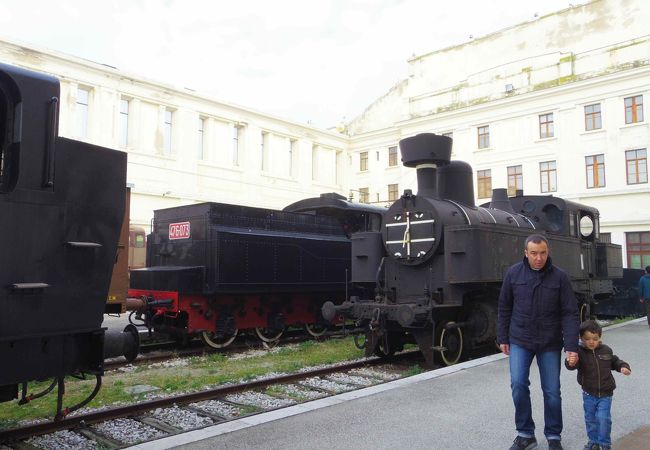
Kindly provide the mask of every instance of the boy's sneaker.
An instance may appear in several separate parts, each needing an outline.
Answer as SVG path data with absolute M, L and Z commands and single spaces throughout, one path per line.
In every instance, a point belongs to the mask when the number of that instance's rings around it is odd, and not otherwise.
M 512 445 L 509 450 L 532 450 L 537 448 L 537 442 L 535 437 L 525 438 L 527 437 L 517 436 L 514 440 Z
M 548 442 L 548 446 L 549 450 L 563 450 L 563 448 L 559 439 L 549 439 Z

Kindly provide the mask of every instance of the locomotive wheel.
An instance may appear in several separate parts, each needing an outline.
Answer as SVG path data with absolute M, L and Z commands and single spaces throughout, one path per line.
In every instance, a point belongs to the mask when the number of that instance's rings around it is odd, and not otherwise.
M 477 300 L 471 303 L 468 310 L 467 321 L 471 324 L 466 330 L 466 338 L 476 343 L 486 343 L 496 338 L 496 324 L 497 320 L 496 301 L 492 302 Z
M 231 344 L 235 339 L 238 333 L 237 329 L 230 335 L 223 335 L 219 336 L 215 333 L 207 331 L 202 332 L 200 335 L 201 339 L 206 346 L 217 349 L 224 348 Z
M 449 321 L 442 325 L 439 337 L 439 345 L 442 349 L 440 353 L 443 362 L 448 366 L 456 364 L 459 360 L 461 356 L 463 348 L 463 336 L 461 328 L 455 328 L 447 329 L 446 325 L 456 323 L 452 321 Z
M 327 326 L 320 324 L 310 324 L 308 323 L 304 325 L 305 331 L 310 335 L 316 338 L 322 336 L 327 330 Z
M 256 327 L 255 332 L 258 338 L 262 341 L 268 343 L 273 342 L 279 340 L 282 335 L 284 331 L 283 329 L 280 330 L 268 328 L 264 328 Z

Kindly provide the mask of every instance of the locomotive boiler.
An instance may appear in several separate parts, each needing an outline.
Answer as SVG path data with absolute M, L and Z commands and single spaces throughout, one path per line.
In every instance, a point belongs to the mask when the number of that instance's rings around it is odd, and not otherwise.
M 255 335 L 263 342 L 275 342 L 288 326 L 304 326 L 308 333 L 317 336 L 325 332 L 328 323 L 321 318 L 320 309 L 327 300 L 343 301 L 349 279 L 351 255 L 349 234 L 360 231 L 380 230 L 382 209 L 375 206 L 348 202 L 338 194 L 324 194 L 317 198 L 303 200 L 288 206 L 282 211 L 211 202 L 154 211 L 153 230 L 147 241 L 146 268 L 131 271 L 129 297 L 135 305 L 139 299 L 138 315 L 150 330 L 184 339 L 199 336 L 209 347 L 222 348 L 229 345 L 243 330 Z
M 0 64 L 0 230 L 0 303 L 2 307 L 0 320 L 0 401 L 8 401 L 18 397 L 18 389 L 22 387 L 21 404 L 46 393 L 58 386 L 58 418 L 86 403 L 97 393 L 101 382 L 104 357 L 137 352 L 137 330 L 131 326 L 123 333 L 107 333 L 101 326 L 124 211 L 126 179 L 126 153 L 58 137 L 59 83 L 55 78 Z M 68 375 L 90 375 L 96 377 L 96 387 L 90 397 L 78 405 L 63 410 L 64 377 Z M 52 378 L 50 388 L 41 393 L 27 394 L 27 382 Z
M 445 365 L 458 362 L 463 351 L 493 344 L 496 337 L 497 302 L 501 281 L 508 267 L 522 258 L 525 239 L 529 234 L 542 233 L 548 238 L 554 263 L 569 274 L 583 316 L 588 315 L 590 302 L 612 295 L 612 279 L 622 275 L 620 246 L 599 242 L 599 214 L 596 209 L 552 196 L 526 196 L 521 193 L 509 199 L 505 189 L 495 189 L 491 203 L 479 206 L 474 203 L 473 174 L 470 164 L 460 161 L 450 161 L 452 139 L 427 133 L 403 139 L 400 143 L 403 165 L 417 169 L 417 195 L 408 190 L 385 211 L 381 230 L 352 234 L 352 284 L 374 285 L 374 296 L 352 296 L 340 305 L 325 303 L 322 315 L 327 319 L 339 314 L 355 320 L 366 329 L 365 349 L 367 354 L 390 355 L 411 341 L 417 343 L 428 365 L 433 365 L 435 354 L 439 354 Z

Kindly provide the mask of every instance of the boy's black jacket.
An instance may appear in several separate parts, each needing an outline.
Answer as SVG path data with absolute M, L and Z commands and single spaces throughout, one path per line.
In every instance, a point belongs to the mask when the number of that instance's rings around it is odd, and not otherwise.
M 573 367 L 568 366 L 568 361 L 565 361 L 565 366 L 570 370 L 578 369 L 577 379 L 583 390 L 592 396 L 603 397 L 612 396 L 616 386 L 614 378 L 611 372 L 613 370 L 620 372 L 621 368 L 626 367 L 630 369 L 629 364 L 614 355 L 612 349 L 606 345 L 600 344 L 596 349 L 590 350 L 582 346 L 579 347 L 579 361 L 577 365 Z

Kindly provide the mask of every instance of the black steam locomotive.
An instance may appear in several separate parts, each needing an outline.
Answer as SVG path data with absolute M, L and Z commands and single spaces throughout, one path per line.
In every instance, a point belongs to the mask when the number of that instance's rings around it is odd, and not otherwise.
M 466 162 L 450 161 L 452 141 L 449 137 L 432 134 L 421 134 L 400 141 L 403 165 L 417 168 L 418 195 L 408 190 L 385 212 L 381 231 L 357 233 L 352 236 L 352 283 L 375 286 L 374 297 L 352 296 L 341 305 L 325 303 L 322 315 L 327 319 L 339 314 L 356 320 L 367 329 L 365 344 L 367 354 L 391 355 L 406 343 L 415 341 L 424 355 L 428 365 L 432 365 L 435 352 L 439 353 L 445 364 L 456 364 L 464 350 L 494 343 L 496 335 L 496 307 L 501 282 L 507 268 L 522 258 L 525 238 L 532 233 L 543 233 L 549 239 L 554 263 L 569 274 L 583 317 L 589 314 L 589 306 L 595 300 L 610 297 L 613 291 L 612 280 L 622 275 L 621 246 L 599 242 L 599 212 L 593 208 L 551 196 L 525 196 L 521 193 L 509 199 L 504 189 L 495 189 L 490 204 L 475 207 L 472 169 Z
M 101 326 L 124 210 L 126 186 L 126 153 L 58 137 L 59 83 L 55 78 L 0 64 L 0 230 L 0 303 L 3 309 L 0 318 L 0 401 L 8 401 L 18 397 L 19 385 L 22 391 L 21 404 L 50 391 L 58 385 L 58 418 L 86 403 L 97 393 L 101 382 L 104 357 L 137 352 L 137 330 L 132 326 L 123 333 L 107 334 Z M 88 399 L 70 408 L 63 409 L 64 376 L 90 373 L 97 378 L 96 388 Z M 27 381 L 53 378 L 50 388 L 41 393 L 27 394 Z
M 287 326 L 304 326 L 307 332 L 315 336 L 324 333 L 328 324 L 321 318 L 320 309 L 327 300 L 344 301 L 349 277 L 351 255 L 349 235 L 354 232 L 380 230 L 382 209 L 375 206 L 348 202 L 338 194 L 323 194 L 318 198 L 306 199 L 288 206 L 282 211 L 210 202 L 154 211 L 153 230 L 147 241 L 147 268 L 131 271 L 129 297 L 144 325 L 151 330 L 181 339 L 199 336 L 209 347 L 222 348 L 232 343 L 239 332 L 246 331 L 267 343 L 277 341 Z

